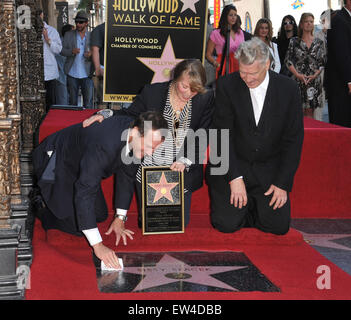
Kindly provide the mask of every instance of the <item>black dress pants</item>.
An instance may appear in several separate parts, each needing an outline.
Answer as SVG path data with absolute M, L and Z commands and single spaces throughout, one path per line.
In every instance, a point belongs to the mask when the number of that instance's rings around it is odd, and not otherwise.
M 330 123 L 342 126 L 351 128 L 351 96 L 348 91 L 348 87 L 345 85 L 341 85 L 339 86 L 335 85 L 328 90 L 328 105 L 329 119 Z
M 273 206 L 269 206 L 269 202 L 271 201 L 272 195 L 266 196 L 263 194 L 267 191 L 262 188 L 252 173 L 249 173 L 244 179 L 247 194 L 248 198 L 248 202 L 246 206 L 239 209 L 230 204 L 230 186 L 223 176 L 210 176 L 208 180 L 211 205 L 211 221 L 213 226 L 219 231 L 226 233 L 232 233 L 239 230 L 243 227 L 253 227 L 265 232 L 282 235 L 288 232 L 290 223 L 290 201 L 289 197 L 284 206 L 279 209 L 273 210 Z
M 46 99 L 46 111 L 47 113 L 50 109 L 51 105 L 54 105 L 56 102 L 55 95 L 56 97 L 56 89 L 55 91 L 56 84 L 55 80 L 48 80 L 50 81 L 45 81 Z

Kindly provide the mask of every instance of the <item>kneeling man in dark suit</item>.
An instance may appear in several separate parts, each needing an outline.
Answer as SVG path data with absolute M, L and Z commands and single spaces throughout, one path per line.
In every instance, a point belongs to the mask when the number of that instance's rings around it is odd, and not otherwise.
M 260 40 L 256 38 L 243 43 L 238 49 L 236 56 L 239 61 L 239 71 L 220 78 L 217 83 L 215 107 L 213 122 L 213 127 L 220 130 L 222 135 L 229 132 L 229 141 L 224 139 L 218 139 L 218 146 L 210 146 L 211 153 L 215 151 L 219 145 L 222 159 L 223 154 L 227 153 L 228 170 L 222 170 L 223 163 L 214 164 L 210 153 L 210 163 L 206 173 L 211 201 L 211 220 L 214 227 L 220 231 L 229 233 L 234 232 L 243 227 L 254 227 L 265 232 L 281 235 L 288 232 L 290 223 L 290 203 L 288 194 L 292 188 L 294 176 L 299 164 L 302 147 L 304 131 L 303 122 L 303 114 L 299 90 L 296 82 L 289 78 L 270 71 L 270 61 L 269 48 Z
M 97 227 L 97 222 L 103 222 L 108 216 L 107 207 L 101 187 L 101 180 L 115 174 L 117 182 L 115 187 L 114 204 L 117 209 L 116 215 L 107 233 L 115 232 L 117 238 L 116 246 L 120 238 L 132 237 L 133 232 L 124 228 L 123 222 L 118 215 L 118 210 L 128 210 L 131 202 L 134 189 L 134 182 L 140 159 L 146 155 L 151 155 L 156 148 L 163 142 L 165 134 L 162 130 L 167 130 L 167 123 L 161 114 L 156 112 L 144 112 L 135 120 L 127 116 L 113 117 L 84 129 L 81 123 L 63 129 L 47 137 L 33 152 L 33 159 L 34 171 L 40 191 L 46 207 L 40 218 L 41 218 L 44 229 L 56 229 L 76 235 L 85 235 L 96 256 L 104 262 L 107 267 L 119 268 L 118 259 L 113 251 L 102 244 L 102 239 Z

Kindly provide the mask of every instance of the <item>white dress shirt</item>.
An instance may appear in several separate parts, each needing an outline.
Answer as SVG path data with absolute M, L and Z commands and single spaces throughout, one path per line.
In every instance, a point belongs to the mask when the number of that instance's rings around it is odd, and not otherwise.
M 102 242 L 102 238 L 98 228 L 91 228 L 93 229 L 82 230 L 83 233 L 87 239 L 90 245 L 92 246 L 101 242 Z M 127 214 L 127 210 L 117 208 L 116 210 L 116 214 L 119 215 L 126 216 Z M 129 142 L 128 144 L 129 139 L 129 135 L 130 131 L 128 131 L 127 141 L 126 146 L 126 155 L 128 155 L 130 151 Z
M 250 87 L 249 89 L 252 102 L 255 119 L 256 125 L 257 126 L 261 115 L 267 90 L 269 82 L 269 72 L 267 72 L 264 80 L 258 87 L 251 89 Z
M 60 53 L 62 49 L 62 43 L 59 34 L 56 29 L 44 22 L 44 28 L 46 28 L 48 32 L 48 37 L 50 40 L 50 45 L 44 40 L 44 36 L 42 35 L 43 44 L 44 76 L 44 81 L 48 81 L 56 79 L 59 77 L 58 65 L 56 60 L 55 55 Z
M 257 126 L 261 115 L 267 90 L 269 82 L 269 72 L 267 71 L 264 81 L 257 87 L 253 89 L 249 88 L 251 98 L 252 102 L 255 119 L 256 125 Z M 240 176 L 232 180 L 241 179 L 244 177 Z

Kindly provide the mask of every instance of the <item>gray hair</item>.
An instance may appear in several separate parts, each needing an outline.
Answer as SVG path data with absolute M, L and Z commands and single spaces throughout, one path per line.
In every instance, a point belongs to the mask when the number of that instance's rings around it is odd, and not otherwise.
M 256 37 L 255 37 L 251 39 L 251 40 L 243 42 L 239 47 L 236 52 L 235 56 L 237 60 L 241 63 L 246 65 L 250 65 L 254 63 L 255 61 L 259 61 L 260 63 L 265 64 L 270 58 L 270 52 L 269 48 L 263 41 Z

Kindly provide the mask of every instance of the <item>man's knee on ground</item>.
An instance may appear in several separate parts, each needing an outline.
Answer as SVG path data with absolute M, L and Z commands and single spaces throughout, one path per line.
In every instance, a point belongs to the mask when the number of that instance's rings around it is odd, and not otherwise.
M 217 221 L 213 221 L 212 219 L 212 226 L 219 231 L 223 233 L 233 233 L 241 229 L 241 225 L 227 224 L 221 223 Z
M 290 227 L 288 223 L 287 225 L 275 226 L 273 228 L 273 226 L 261 228 L 258 229 L 262 229 L 262 231 L 270 233 L 276 235 L 286 235 L 284 234 L 288 233 Z

